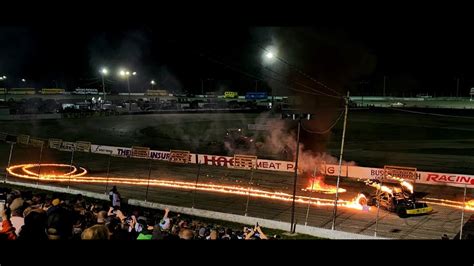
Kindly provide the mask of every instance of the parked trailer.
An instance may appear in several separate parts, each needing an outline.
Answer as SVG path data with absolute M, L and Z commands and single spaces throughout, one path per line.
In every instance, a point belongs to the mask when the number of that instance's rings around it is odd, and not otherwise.
M 42 88 L 40 92 L 41 94 L 46 95 L 65 94 L 63 93 L 65 93 L 65 89 L 55 88 Z
M 12 89 L 8 89 L 7 92 L 8 94 L 19 95 L 34 95 L 36 94 L 36 90 L 33 88 L 10 88 Z

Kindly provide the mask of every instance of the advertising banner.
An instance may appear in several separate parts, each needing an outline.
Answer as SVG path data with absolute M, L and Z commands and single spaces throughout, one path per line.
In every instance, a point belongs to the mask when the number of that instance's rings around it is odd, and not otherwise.
M 29 135 L 18 135 L 17 138 L 17 143 L 21 144 L 28 145 L 30 137 Z
M 145 147 L 133 146 L 131 156 L 135 158 L 142 158 L 149 159 L 149 155 L 150 149 L 149 147 Z
M 49 147 L 53 149 L 58 149 L 58 151 L 61 147 L 62 139 L 55 139 L 51 138 L 49 140 L 48 139 Z
M 34 140 L 33 138 L 29 140 L 29 144 L 34 147 L 42 147 L 44 145 L 44 141 L 43 140 L 35 139 Z
M 90 152 L 91 148 L 91 142 L 81 141 L 77 141 L 76 144 L 76 151 L 85 152 Z
M 76 144 L 75 142 L 63 141 L 62 142 L 60 146 L 60 150 L 63 151 L 75 151 Z

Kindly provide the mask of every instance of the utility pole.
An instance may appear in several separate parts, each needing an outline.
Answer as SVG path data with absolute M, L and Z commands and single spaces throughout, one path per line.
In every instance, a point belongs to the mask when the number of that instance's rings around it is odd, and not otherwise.
M 456 82 L 457 80 L 456 85 L 456 97 L 459 97 L 459 85 L 460 79 L 458 78 L 456 78 Z
M 204 81 L 201 77 L 201 95 L 204 95 Z
M 10 142 L 11 144 L 10 149 L 8 162 L 7 167 L 7 169 L 10 167 L 11 160 L 12 156 L 13 149 L 15 142 Z M 8 176 L 8 169 L 7 171 L 6 169 L 6 174 L 5 176 L 4 183 L 6 183 Z
M 127 82 L 128 88 L 128 92 L 129 98 L 128 96 L 129 100 L 129 111 L 131 111 L 131 103 L 132 105 L 131 99 L 131 95 L 130 84 L 129 77 L 127 74 Z
M 331 230 L 335 230 L 335 225 L 336 221 L 337 211 L 338 193 L 340 181 L 342 166 L 342 162 L 344 147 L 345 134 L 346 130 L 347 120 L 348 109 L 349 101 L 349 92 L 348 90 L 347 95 L 347 96 L 345 100 L 345 111 L 344 120 L 343 131 L 342 135 L 341 146 L 339 162 L 338 178 L 337 179 L 336 191 L 334 204 L 333 213 L 333 218 Z
M 6 104 L 7 99 L 7 95 L 6 82 L 7 77 L 5 76 L 0 76 L 0 81 L 3 81 L 4 86 L 3 91 L 4 89 L 4 101 Z
M 305 114 L 301 113 L 297 114 L 298 113 L 295 113 L 291 114 L 283 114 L 283 119 L 289 119 L 296 120 L 298 123 L 297 135 L 296 152 L 294 177 L 293 190 L 292 206 L 290 231 L 291 233 L 295 233 L 296 226 L 295 221 L 295 211 L 296 191 L 297 183 L 298 169 L 299 149 L 299 145 L 300 133 L 301 123 L 303 119 L 309 120 L 312 119 L 313 114 Z
M 103 91 L 104 103 L 106 99 L 105 84 L 104 75 L 102 75 L 102 85 Z
M 383 83 L 383 97 L 386 97 L 386 77 L 384 74 Z

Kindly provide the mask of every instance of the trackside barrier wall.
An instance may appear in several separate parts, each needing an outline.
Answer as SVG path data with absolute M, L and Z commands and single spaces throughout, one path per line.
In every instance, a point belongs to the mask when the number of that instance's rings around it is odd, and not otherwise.
M 474 188 L 474 175 L 429 172 L 417 171 L 417 176 L 416 183 L 432 185 L 444 185 L 448 186 Z M 361 179 L 371 179 L 375 178 L 379 179 L 383 177 L 384 168 L 377 168 L 343 165 L 341 173 L 342 177 Z M 223 156 L 203 154 L 198 154 L 190 153 L 189 163 L 194 164 L 198 163 L 217 166 L 232 168 L 234 158 L 229 156 Z M 257 170 L 265 170 L 285 172 L 294 172 L 294 163 L 290 161 L 281 161 L 275 160 L 257 159 Z M 112 146 L 91 144 L 91 152 L 94 153 L 109 155 L 120 157 L 132 157 L 132 147 L 118 147 Z M 169 161 L 170 155 L 170 151 L 166 151 L 150 150 L 149 155 L 149 159 L 165 161 Z M 338 165 L 328 164 L 322 164 L 320 170 L 321 174 L 329 176 L 338 176 Z
M 417 171 L 417 176 L 416 183 L 432 185 L 444 185 L 449 186 L 474 188 L 474 175 Z M 376 168 L 344 165 L 341 170 L 341 176 L 346 177 L 360 179 L 379 179 L 383 177 L 384 168 Z M 202 164 L 232 168 L 234 158 L 229 156 L 224 156 L 201 154 L 190 154 L 190 159 L 189 163 L 195 164 L 199 162 Z M 257 170 L 267 170 L 285 172 L 294 172 L 294 163 L 289 161 L 268 160 L 264 159 L 257 159 Z M 108 154 L 112 153 L 113 156 L 129 157 L 131 153 L 132 148 L 96 145 L 91 145 L 91 151 L 97 153 Z M 338 176 L 338 165 L 330 164 L 322 164 L 320 170 L 321 174 L 332 176 Z M 169 161 L 169 151 L 164 151 L 150 150 L 150 159 Z
M 128 199 L 128 204 L 130 205 L 163 210 L 167 208 L 174 212 L 199 217 L 245 224 L 249 225 L 258 223 L 265 228 L 287 231 L 290 225 L 289 223 L 259 218 L 225 213 L 177 206 L 157 203 L 134 199 Z M 318 237 L 330 239 L 384 239 L 384 238 L 358 234 L 315 227 L 298 225 L 296 228 L 296 233 L 305 234 Z M 40 185 L 11 181 L 6 181 L 7 184 L 34 188 L 62 193 L 73 194 L 81 194 L 86 197 L 109 201 L 108 195 L 102 193 L 98 193 L 82 190 L 65 188 L 46 185 Z

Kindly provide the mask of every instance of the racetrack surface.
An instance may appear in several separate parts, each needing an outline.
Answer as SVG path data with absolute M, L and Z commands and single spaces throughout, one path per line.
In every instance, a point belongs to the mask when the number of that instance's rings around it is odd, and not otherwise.
M 458 232 L 460 227 L 461 210 L 456 208 L 433 205 L 434 212 L 428 215 L 405 218 L 400 218 L 395 214 L 380 210 L 377 228 L 377 236 L 404 239 L 439 239 L 443 233 L 453 238 Z M 247 201 L 246 195 L 236 195 L 180 189 L 157 187 L 150 187 L 148 193 L 148 201 L 189 207 L 194 206 L 196 208 L 244 215 Z M 156 179 L 195 182 L 199 170 L 199 183 L 206 183 L 248 186 L 251 172 L 220 167 L 210 166 L 184 165 L 153 161 L 151 165 L 151 178 Z M 376 208 L 367 211 L 357 210 L 339 207 L 336 222 L 336 229 L 350 232 L 373 235 L 375 230 Z M 291 202 L 286 202 L 250 197 L 247 214 L 250 216 L 289 222 L 291 214 Z M 142 160 L 110 157 L 110 170 L 109 177 L 127 177 L 147 180 L 151 162 Z M 258 170 L 253 173 L 253 188 L 292 193 L 293 174 Z M 74 165 L 85 167 L 89 171 L 88 175 L 106 177 L 109 156 L 76 152 L 73 161 Z M 426 197 L 456 200 L 462 200 L 462 188 L 421 185 L 415 185 L 415 190 Z M 307 225 L 327 228 L 331 228 L 333 210 L 332 206 L 310 206 Z M 13 153 L 11 165 L 26 163 L 37 163 L 32 158 L 32 154 L 38 155 L 38 150 L 26 147 L 16 146 Z M 340 186 L 348 191 L 340 194 L 340 199 L 351 200 L 361 191 L 371 190 L 361 182 L 344 179 Z M 117 185 L 120 192 L 125 198 L 145 199 L 147 186 Z M 93 184 L 59 183 L 49 182 L 50 185 L 66 186 L 89 191 L 105 193 L 113 184 Z M 42 163 L 51 162 L 53 157 L 55 162 L 69 164 L 71 159 L 71 153 L 45 149 Z M 303 191 L 301 189 L 306 188 L 310 182 L 306 177 L 300 176 L 298 184 L 298 196 L 306 196 L 329 199 L 334 199 L 334 195 Z M 295 215 L 298 226 L 304 226 L 309 205 L 297 203 Z M 9 148 L 4 142 L 0 147 L 1 168 L 5 169 Z M 335 185 L 335 177 L 326 177 L 326 183 Z M 28 182 L 36 182 L 35 180 L 27 181 L 9 176 L 9 180 Z M 467 211 L 464 221 L 468 221 L 472 212 Z

